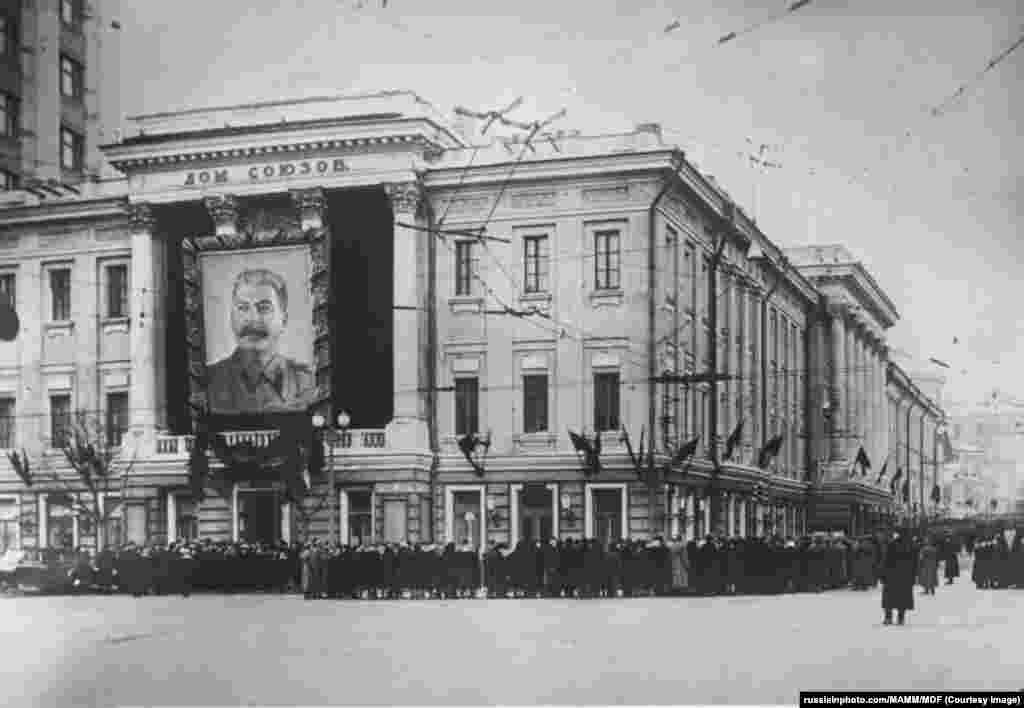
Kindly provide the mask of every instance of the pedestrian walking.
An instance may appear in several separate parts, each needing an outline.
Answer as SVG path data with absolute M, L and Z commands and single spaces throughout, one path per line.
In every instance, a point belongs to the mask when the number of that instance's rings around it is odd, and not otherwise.
M 918 581 L 924 590 L 924 594 L 929 594 L 934 595 L 936 587 L 938 583 L 938 551 L 930 538 L 925 540 L 924 544 L 919 552 Z
M 882 597 L 882 605 L 884 613 L 884 625 L 891 625 L 894 609 L 897 613 L 897 620 L 900 625 L 905 624 L 905 613 L 914 609 L 913 587 L 917 573 L 917 553 L 907 539 L 897 532 L 893 537 L 886 550 L 882 571 L 883 590 Z

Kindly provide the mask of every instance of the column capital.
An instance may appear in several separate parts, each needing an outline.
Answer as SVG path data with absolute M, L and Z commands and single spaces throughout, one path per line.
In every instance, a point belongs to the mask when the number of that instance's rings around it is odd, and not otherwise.
M 298 212 L 302 230 L 322 228 L 324 221 L 324 216 L 326 208 L 326 203 L 323 191 L 319 186 L 314 188 L 290 190 L 290 195 L 293 205 Z
M 232 195 L 206 196 L 203 203 L 214 223 L 216 236 L 232 240 L 238 237 L 238 224 L 239 210 L 236 197 Z
M 132 232 L 147 232 L 152 233 L 156 226 L 156 219 L 152 207 L 148 202 L 130 203 L 129 208 L 130 228 Z
M 394 214 L 416 214 L 421 203 L 423 194 L 421 185 L 414 181 L 387 183 L 385 186 Z
M 830 301 L 827 302 L 826 307 L 827 312 L 834 318 L 839 318 L 844 320 L 844 323 L 850 313 L 850 308 L 846 303 L 839 301 Z

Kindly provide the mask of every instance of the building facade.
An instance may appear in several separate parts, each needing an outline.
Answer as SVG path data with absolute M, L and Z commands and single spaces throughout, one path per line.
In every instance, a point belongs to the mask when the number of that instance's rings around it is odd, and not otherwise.
M 126 178 L 46 200 L 36 195 L 0 212 L 0 270 L 12 289 L 23 326 L 17 341 L 0 343 L 0 394 L 9 424 L 6 445 L 41 467 L 62 468 L 55 444 L 70 411 L 95 411 L 120 449 L 123 474 L 104 502 L 117 511 L 107 538 L 158 541 L 180 536 L 293 540 L 306 533 L 349 542 L 422 540 L 514 543 L 521 538 L 797 534 L 814 529 L 861 533 L 890 518 L 894 506 L 889 481 L 854 469 L 862 447 L 877 471 L 900 444 L 890 401 L 909 390 L 887 361 L 884 334 L 898 314 L 865 270 L 840 246 L 784 251 L 770 241 L 715 182 L 699 172 L 649 124 L 629 134 L 476 145 L 413 93 L 391 93 L 190 111 L 135 118 L 136 134 L 105 148 L 106 157 Z M 314 381 L 315 408 L 330 421 L 346 411 L 348 428 L 324 430 L 325 473 L 313 476 L 302 510 L 275 480 L 241 479 L 200 501 L 192 497 L 188 472 L 198 406 L 215 402 L 210 372 L 242 354 L 250 287 L 272 286 L 276 294 L 259 307 L 283 309 L 280 362 L 294 358 L 292 379 Z M 13 469 L 0 478 L 0 496 L 24 546 L 95 543 L 77 516 L 52 502 L 59 489 L 22 485 Z M 278 429 L 220 430 L 224 444 L 267 445 Z M 568 432 L 578 434 L 600 454 L 581 454 Z M 251 388 L 234 397 L 248 404 L 271 390 Z M 642 439 L 650 464 L 633 464 Z M 467 457 L 459 446 L 468 440 L 480 442 Z M 937 406 L 919 404 L 933 419 L 942 417 Z M 678 454 L 693 439 L 695 455 Z M 211 455 L 214 474 L 226 463 Z

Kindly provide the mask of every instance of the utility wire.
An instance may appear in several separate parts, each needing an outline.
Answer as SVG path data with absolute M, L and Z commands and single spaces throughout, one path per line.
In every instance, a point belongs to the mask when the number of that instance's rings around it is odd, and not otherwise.
M 939 117 L 946 113 L 958 99 L 962 98 L 982 80 L 986 74 L 994 69 L 1024 43 L 1024 33 L 1007 48 L 990 59 L 979 73 L 969 81 L 962 84 L 949 96 L 939 104 L 931 108 L 930 112 L 932 116 Z

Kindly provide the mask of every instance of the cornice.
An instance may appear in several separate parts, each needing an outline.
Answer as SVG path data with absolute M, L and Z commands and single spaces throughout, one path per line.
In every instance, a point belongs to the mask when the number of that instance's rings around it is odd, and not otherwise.
M 815 264 L 799 266 L 809 279 L 833 280 L 846 285 L 853 285 L 859 300 L 872 310 L 884 328 L 892 327 L 901 317 L 894 304 L 870 274 L 858 263 L 828 264 Z
M 428 189 L 459 188 L 492 184 L 527 182 L 562 178 L 573 179 L 597 175 L 623 174 L 633 172 L 645 172 L 654 173 L 673 168 L 672 159 L 674 152 L 670 150 L 595 155 L 515 161 L 511 159 L 505 162 L 476 166 L 470 168 L 458 167 L 430 168 L 424 171 L 423 183 Z M 515 172 L 510 174 L 511 165 L 516 165 Z
M 213 141 L 195 140 L 188 142 L 192 149 L 185 148 L 185 143 L 179 141 L 177 146 L 162 149 L 153 145 L 122 145 L 110 147 L 107 152 L 109 162 L 120 171 L 128 171 L 158 168 L 174 168 L 181 165 L 213 163 L 254 158 L 278 157 L 287 158 L 297 155 L 326 151 L 349 151 L 364 148 L 400 145 L 405 146 L 430 147 L 434 145 L 425 135 L 413 133 L 395 134 L 395 135 L 324 139 L 310 138 L 301 139 L 297 136 L 275 136 L 275 140 L 269 143 L 242 145 L 217 144 Z
M 60 202 L 45 202 L 38 205 L 11 208 L 0 210 L 0 227 L 7 227 L 25 224 L 35 224 L 56 221 L 99 219 L 107 217 L 127 217 L 127 208 L 128 200 L 126 196 L 93 200 L 79 200 Z

